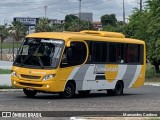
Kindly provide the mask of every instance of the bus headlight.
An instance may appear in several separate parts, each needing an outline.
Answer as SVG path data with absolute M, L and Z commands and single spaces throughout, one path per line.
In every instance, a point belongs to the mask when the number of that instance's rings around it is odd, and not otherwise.
M 11 74 L 13 76 L 17 78 L 18 78 L 18 74 L 16 72 L 12 71 Z
M 47 80 L 51 79 L 55 77 L 55 74 L 48 74 L 50 75 L 45 75 L 43 78 L 44 81 Z

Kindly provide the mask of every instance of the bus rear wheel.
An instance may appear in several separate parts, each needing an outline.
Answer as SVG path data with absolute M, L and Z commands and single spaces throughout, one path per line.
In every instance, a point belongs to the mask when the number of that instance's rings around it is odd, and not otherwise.
M 60 93 L 60 97 L 66 98 L 70 98 L 74 97 L 75 93 L 75 87 L 73 83 L 71 82 L 70 82 L 66 84 L 64 92 Z
M 123 82 L 119 81 L 116 83 L 115 89 L 111 89 L 107 90 L 108 95 L 117 95 L 115 96 L 123 95 Z
M 28 97 L 34 97 L 37 93 L 37 91 L 33 91 L 25 89 L 23 89 L 24 94 Z

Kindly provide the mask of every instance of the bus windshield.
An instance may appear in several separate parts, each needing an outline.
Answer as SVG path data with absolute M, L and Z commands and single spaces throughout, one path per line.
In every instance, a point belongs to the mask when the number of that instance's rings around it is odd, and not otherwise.
M 15 66 L 19 66 L 41 68 L 56 68 L 58 65 L 61 53 L 64 46 L 64 41 L 62 40 L 38 38 L 27 38 L 24 42 L 20 48 L 17 56 L 14 63 Z

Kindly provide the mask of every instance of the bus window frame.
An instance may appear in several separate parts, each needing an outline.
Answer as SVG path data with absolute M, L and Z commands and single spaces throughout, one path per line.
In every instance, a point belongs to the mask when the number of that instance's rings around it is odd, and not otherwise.
M 93 40 L 95 41 L 91 40 L 86 40 L 86 41 L 88 45 L 89 52 L 90 52 L 90 47 L 91 44 L 91 42 L 93 47 L 93 43 L 107 43 L 107 61 L 105 62 L 95 62 L 89 61 L 89 59 L 88 60 L 87 58 L 87 64 L 113 64 L 128 65 L 144 65 L 144 50 L 145 52 L 144 48 L 144 44 L 129 43 L 119 42 L 102 41 L 100 41 L 96 40 L 98 41 Z M 117 53 L 117 44 L 123 45 L 122 44 L 124 45 L 124 54 L 123 52 L 124 56 L 124 62 L 122 63 L 116 62 L 118 61 L 114 62 L 109 62 L 109 44 L 111 43 L 116 44 L 116 55 Z M 140 51 L 138 51 L 138 56 L 140 56 L 139 61 L 140 62 L 132 63 L 127 63 L 126 60 L 126 48 L 127 44 L 138 45 L 140 47 Z M 88 58 L 90 57 L 89 56 L 90 53 L 88 54 Z M 94 48 L 91 48 L 91 50 L 92 49 Z M 116 58 L 117 60 L 117 57 Z
M 63 50 L 62 51 L 61 58 L 60 56 L 59 68 L 65 68 L 72 67 L 81 66 L 87 63 L 87 62 L 89 55 L 89 48 L 87 43 L 85 42 L 87 41 L 82 40 L 78 40 L 74 39 L 76 40 L 71 40 L 67 41 L 65 45 Z M 61 64 L 63 58 L 63 54 L 64 54 L 66 48 L 70 48 L 68 47 L 71 46 L 72 41 L 73 42 L 81 42 L 85 44 L 87 53 L 86 52 L 86 57 L 83 63 L 78 65 L 68 66 L 62 67 Z M 67 44 L 69 43 L 70 45 Z

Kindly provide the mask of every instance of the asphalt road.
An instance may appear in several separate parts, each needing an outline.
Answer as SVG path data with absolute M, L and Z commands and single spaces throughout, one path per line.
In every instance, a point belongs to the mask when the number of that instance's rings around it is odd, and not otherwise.
M 93 92 L 87 97 L 81 97 L 77 94 L 76 97 L 72 99 L 63 99 L 59 98 L 59 96 L 55 94 L 43 94 L 41 93 L 37 94 L 35 98 L 28 98 L 22 93 L 24 92 L 0 92 L 0 111 L 52 111 L 149 111 L 147 110 L 154 111 L 159 111 L 160 109 L 160 87 L 154 86 L 143 86 L 143 87 L 136 89 L 128 89 L 124 90 L 124 95 L 122 96 L 108 96 L 105 91 L 94 93 Z

